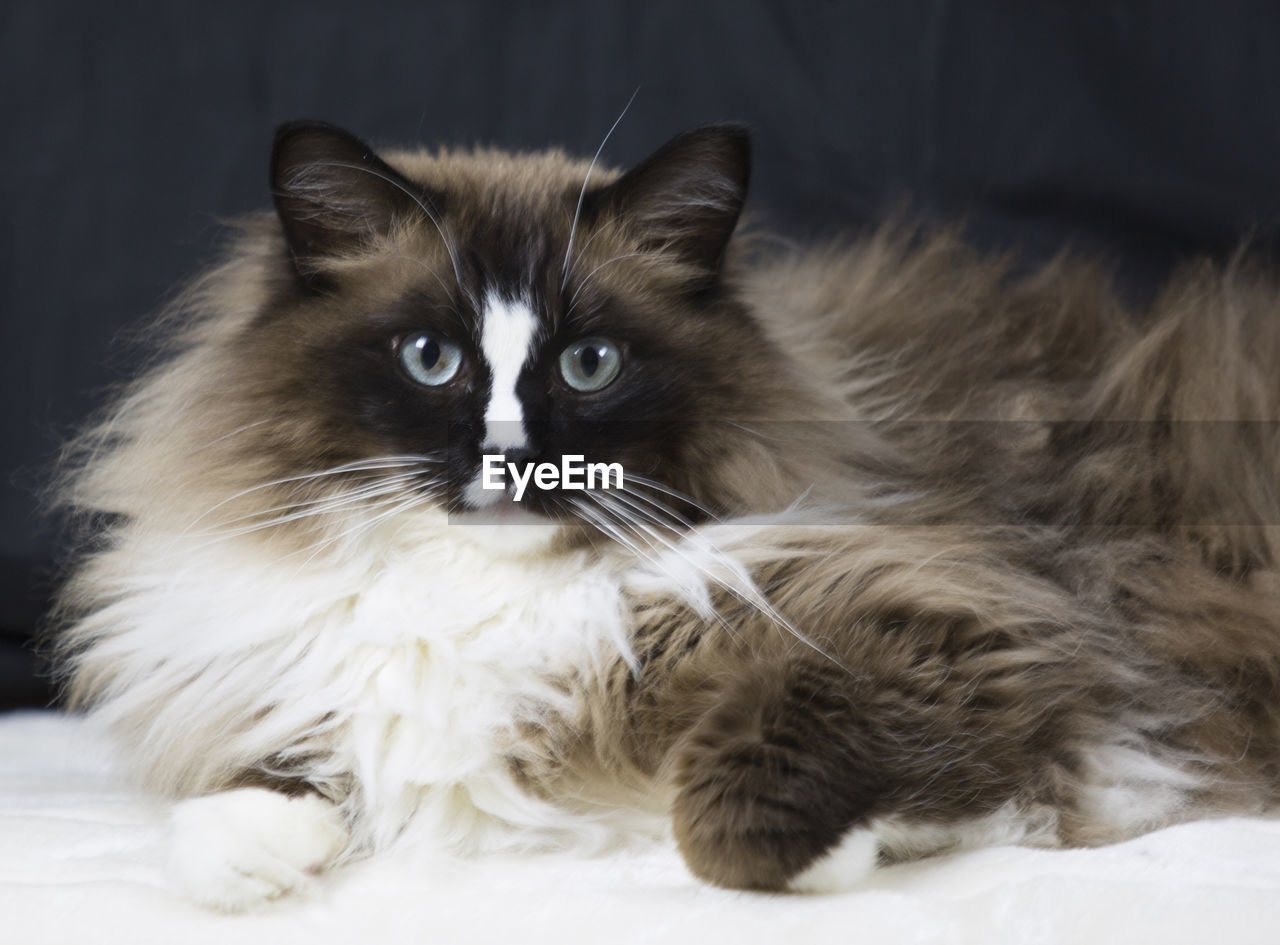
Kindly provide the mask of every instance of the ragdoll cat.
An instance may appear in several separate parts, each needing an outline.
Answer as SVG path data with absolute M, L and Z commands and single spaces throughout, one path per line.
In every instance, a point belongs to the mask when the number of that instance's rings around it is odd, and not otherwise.
M 176 798 L 170 861 L 176 881 L 201 902 L 236 909 L 307 885 L 314 871 L 392 847 L 463 852 L 598 848 L 670 831 L 692 872 L 714 884 L 761 890 L 850 886 L 880 861 L 976 843 L 1098 844 L 1190 817 L 1268 809 L 1280 788 L 1278 518 L 1280 298 L 1275 279 L 1244 264 L 1190 266 L 1145 312 L 1126 312 L 1100 270 L 1062 260 L 1026 276 L 970 253 L 955 237 L 887 230 L 859 242 L 800 253 L 734 235 L 748 182 L 748 137 L 738 126 L 707 126 L 679 136 L 625 174 L 550 154 L 393 152 L 384 158 L 334 126 L 295 122 L 278 131 L 270 170 L 276 212 L 244 219 L 220 264 L 196 280 L 161 325 L 169 340 L 156 361 L 70 454 L 62 495 L 95 536 L 61 598 L 72 697 L 115 732 L 145 786 Z M 585 490 L 530 477 L 515 501 L 520 470 L 573 457 L 623 470 Z

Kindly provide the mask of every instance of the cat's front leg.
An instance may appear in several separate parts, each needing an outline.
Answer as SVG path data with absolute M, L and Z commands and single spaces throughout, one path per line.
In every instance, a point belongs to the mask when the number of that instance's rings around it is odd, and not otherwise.
M 820 667 L 794 666 L 757 666 L 737 679 L 682 740 L 675 757 L 678 791 L 673 811 L 675 835 L 689 869 L 706 881 L 732 888 L 776 890 L 784 888 L 829 853 L 850 830 L 869 816 L 882 792 L 873 758 L 859 758 L 852 704 L 839 687 L 832 686 Z M 861 871 L 870 872 L 875 858 L 873 843 Z
M 742 889 L 821 891 L 852 888 L 873 870 L 880 854 L 875 829 L 887 819 L 937 835 L 1000 809 L 1025 786 L 1019 780 L 1028 759 L 1019 757 L 1025 740 L 1003 731 L 963 694 L 951 701 L 935 692 L 914 691 L 911 681 L 847 669 L 816 655 L 758 660 L 735 671 L 734 677 L 674 748 L 677 795 L 673 808 L 674 832 L 686 862 L 696 875 L 716 885 Z
M 227 911 L 242 911 L 289 893 L 305 892 L 317 874 L 333 863 L 350 842 L 347 827 L 336 805 L 312 793 L 291 796 L 265 788 L 247 787 L 177 802 L 170 819 L 168 862 L 172 882 L 186 895 L 203 905 Z

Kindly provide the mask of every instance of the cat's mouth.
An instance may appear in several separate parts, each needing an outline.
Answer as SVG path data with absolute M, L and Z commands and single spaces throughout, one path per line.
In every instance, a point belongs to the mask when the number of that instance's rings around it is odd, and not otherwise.
M 562 516 L 557 515 L 549 496 L 541 491 L 531 491 L 518 496 L 513 488 L 485 488 L 478 474 L 461 492 L 450 510 L 450 522 L 466 526 L 542 526 L 555 525 Z
M 510 476 L 494 475 L 482 466 L 475 470 L 466 485 L 459 489 L 450 505 L 450 520 L 465 524 L 542 525 L 561 523 L 572 516 L 565 491 L 557 483 L 535 482 L 532 473 L 534 465 L 549 466 L 553 464 L 528 464 L 523 476 L 518 473 Z M 570 482 L 567 489 L 582 489 Z
M 468 495 L 449 515 L 449 524 L 458 528 L 458 533 L 499 556 L 521 556 L 544 552 L 552 545 L 561 532 L 562 522 L 539 512 L 540 503 L 518 502 L 506 491 L 486 494 L 483 506 L 475 508 Z
M 477 504 L 472 501 L 470 495 L 465 496 L 463 508 L 450 514 L 450 520 L 459 524 L 470 525 L 487 525 L 491 524 L 512 525 L 526 524 L 535 525 L 547 525 L 550 521 L 546 515 L 540 514 L 532 503 L 517 502 L 508 493 L 492 493 L 485 496 L 483 504 Z

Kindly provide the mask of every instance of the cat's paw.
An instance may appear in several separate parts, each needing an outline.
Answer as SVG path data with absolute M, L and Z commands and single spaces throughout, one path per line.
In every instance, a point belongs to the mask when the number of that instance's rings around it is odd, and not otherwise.
M 246 788 L 183 801 L 176 805 L 170 820 L 169 863 L 172 882 L 189 897 L 203 905 L 226 911 L 243 911 L 288 893 L 305 890 L 313 881 L 313 876 L 331 863 L 347 845 L 349 836 L 345 823 L 334 804 L 312 794 L 293 797 L 260 788 Z
M 786 883 L 787 891 L 802 893 L 835 893 L 853 890 L 874 872 L 879 858 L 879 843 L 872 829 L 858 827 L 850 830 L 838 844 Z
M 835 686 L 825 684 L 824 667 L 784 663 L 759 667 L 738 680 L 696 724 L 676 751 L 678 790 L 672 812 L 674 832 L 682 855 L 693 874 L 718 886 L 747 889 L 813 891 L 847 887 L 868 873 L 875 863 L 875 841 L 859 842 L 870 832 L 860 829 L 879 789 L 861 762 L 849 705 Z M 847 836 L 858 838 L 847 851 L 840 842 Z

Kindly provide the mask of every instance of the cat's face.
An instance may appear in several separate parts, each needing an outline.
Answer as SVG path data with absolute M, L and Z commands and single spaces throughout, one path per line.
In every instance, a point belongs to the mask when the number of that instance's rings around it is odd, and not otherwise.
M 493 152 L 392 155 L 385 163 L 360 141 L 331 126 L 300 122 L 280 129 L 272 158 L 272 186 L 283 241 L 268 300 L 241 338 L 244 376 L 291 435 L 277 438 L 278 466 L 283 476 L 350 466 L 363 474 L 384 459 L 388 476 L 463 521 L 580 520 L 609 533 L 609 505 L 649 519 L 697 518 L 718 505 L 717 465 L 730 449 L 716 437 L 776 385 L 777 357 L 726 282 L 722 262 L 745 195 L 749 163 L 746 133 L 734 126 L 711 126 L 682 135 L 625 175 L 594 170 L 557 154 L 514 156 Z M 564 467 L 565 456 L 622 468 L 632 494 L 604 499 L 531 478 L 520 488 L 507 462 L 528 473 L 530 463 Z M 506 490 L 485 477 L 485 456 L 500 456 Z

